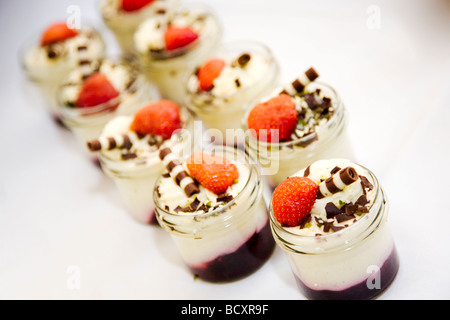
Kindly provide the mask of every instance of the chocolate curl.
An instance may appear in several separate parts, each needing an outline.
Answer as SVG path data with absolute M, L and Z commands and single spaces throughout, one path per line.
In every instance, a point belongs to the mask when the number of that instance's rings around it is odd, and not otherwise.
M 198 187 L 195 183 L 193 179 L 186 171 L 177 158 L 173 153 L 170 148 L 165 148 L 160 150 L 159 156 L 164 165 L 168 170 L 170 175 L 176 182 L 184 191 L 187 196 L 190 197 L 194 194 L 201 192 Z
M 284 89 L 281 93 L 287 94 L 293 96 L 296 94 L 301 93 L 303 92 L 306 86 L 315 80 L 319 77 L 319 75 L 315 70 L 314 68 L 310 68 L 305 72 L 298 77 L 297 79 L 287 86 Z
M 337 172 L 329 178 L 320 184 L 317 196 L 317 199 L 321 199 L 341 191 L 347 186 L 357 181 L 359 177 L 355 169 L 351 167 L 346 168 L 342 169 Z
M 105 150 L 112 150 L 117 148 L 120 149 L 125 149 L 130 150 L 135 139 L 135 137 L 131 137 L 125 134 L 124 135 L 120 135 L 113 137 L 101 138 L 87 142 L 87 146 L 91 152 L 95 152 Z

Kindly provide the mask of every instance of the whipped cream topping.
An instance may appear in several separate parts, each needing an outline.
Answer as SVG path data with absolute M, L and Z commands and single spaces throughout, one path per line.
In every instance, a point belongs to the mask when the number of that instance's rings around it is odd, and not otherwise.
M 258 54 L 243 53 L 239 55 L 231 57 L 225 57 L 224 60 L 226 64 L 219 76 L 214 81 L 212 90 L 208 91 L 203 91 L 199 89 L 199 81 L 195 73 L 189 77 L 187 86 L 190 93 L 202 94 L 206 96 L 205 98 L 221 98 L 228 97 L 248 88 L 259 82 L 267 73 L 269 70 L 271 62 L 271 58 Z
M 138 77 L 137 70 L 132 66 L 124 62 L 115 62 L 109 59 L 106 59 L 102 61 L 88 61 L 83 65 L 71 71 L 62 83 L 59 98 L 60 102 L 65 106 L 74 107 L 84 82 L 87 77 L 97 72 L 101 73 L 106 76 L 115 89 L 121 94 L 122 100 L 126 99 L 128 96 L 133 95 L 136 90 L 135 83 Z
M 208 190 L 201 185 L 199 185 L 200 192 L 190 197 L 188 197 L 184 191 L 169 174 L 164 174 L 157 187 L 157 194 L 159 199 L 160 207 L 173 214 L 196 215 L 201 215 L 223 207 L 238 196 L 247 184 L 250 174 L 249 168 L 245 164 L 229 161 L 236 166 L 239 174 L 238 180 L 226 190 L 225 194 L 218 195 Z M 182 163 L 184 170 L 189 173 L 189 171 L 185 163 Z
M 310 216 L 305 219 L 300 227 L 286 227 L 285 229 L 291 233 L 297 234 L 303 236 L 315 236 L 330 233 L 338 232 L 356 223 L 361 219 L 369 212 L 369 208 L 373 203 L 375 196 L 374 184 L 368 171 L 362 167 L 346 159 L 319 160 L 307 168 L 296 173 L 292 176 L 306 176 L 322 187 L 319 190 L 325 189 L 325 181 L 331 177 L 338 174 L 340 169 L 351 168 L 355 169 L 357 176 L 357 180 L 348 185 L 337 183 L 342 190 L 335 193 L 328 192 L 322 199 L 317 198 L 312 210 Z
M 160 59 L 159 53 L 164 52 L 166 46 L 164 36 L 169 25 L 179 27 L 189 27 L 198 34 L 200 38 L 213 29 L 211 25 L 214 23 L 213 18 L 209 13 L 202 9 L 193 8 L 195 9 L 164 10 L 159 14 L 151 17 L 145 20 L 139 27 L 134 36 L 135 46 L 136 50 L 140 53 L 154 55 Z
M 64 76 L 72 69 L 78 66 L 87 60 L 91 61 L 103 58 L 105 51 L 105 45 L 100 35 L 94 30 L 88 26 L 76 31 L 79 31 L 76 36 L 60 42 L 44 46 L 36 45 L 26 52 L 23 58 L 24 66 L 32 79 L 39 80 L 58 78 L 62 75 Z

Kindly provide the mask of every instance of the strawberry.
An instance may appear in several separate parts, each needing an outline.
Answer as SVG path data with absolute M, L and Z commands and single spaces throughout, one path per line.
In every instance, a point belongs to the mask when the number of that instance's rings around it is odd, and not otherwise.
M 201 90 L 208 91 L 212 89 L 214 85 L 213 84 L 214 80 L 218 77 L 224 68 L 226 64 L 224 60 L 216 58 L 212 58 L 203 64 L 199 70 L 197 75 L 199 82 L 199 86 Z
M 280 95 L 267 101 L 259 104 L 254 107 L 249 114 L 248 121 L 248 127 L 259 140 L 267 142 L 277 142 L 274 137 L 278 134 L 278 141 L 289 141 L 292 134 L 297 124 L 298 114 L 296 110 L 296 106 L 289 95 L 281 94 Z
M 309 215 L 315 202 L 319 186 L 310 179 L 306 177 L 291 177 L 280 184 L 274 191 L 272 201 L 273 214 L 277 221 L 282 225 L 288 227 L 292 227 L 299 226 L 304 219 Z
M 236 166 L 226 159 L 218 156 L 201 153 L 195 153 L 188 158 L 187 162 L 187 167 L 191 175 L 195 179 L 206 189 L 218 195 L 225 193 L 228 188 L 235 183 L 235 182 L 239 177 L 239 173 Z
M 166 48 L 168 50 L 172 50 L 181 48 L 186 46 L 198 39 L 198 34 L 189 27 L 183 27 L 169 26 L 166 31 L 164 36 L 165 40 Z
M 64 41 L 70 38 L 74 37 L 78 35 L 77 31 L 68 27 L 66 23 L 55 23 L 46 29 L 42 35 L 41 40 L 41 45 L 43 46 L 51 44 L 57 42 Z
M 81 108 L 93 107 L 107 102 L 119 96 L 119 93 L 110 82 L 106 76 L 100 73 L 95 73 L 87 78 L 84 82 L 82 86 L 76 102 L 76 107 Z
M 155 1 L 153 0 L 122 0 L 122 4 L 121 6 L 122 10 L 127 12 L 131 12 L 139 10 L 153 2 Z
M 165 139 L 169 139 L 175 130 L 183 128 L 181 123 L 179 106 L 173 102 L 168 100 L 161 100 L 157 102 L 152 103 L 141 109 L 137 112 L 131 126 L 131 130 L 132 130 L 139 134 L 145 134 L 158 135 Z

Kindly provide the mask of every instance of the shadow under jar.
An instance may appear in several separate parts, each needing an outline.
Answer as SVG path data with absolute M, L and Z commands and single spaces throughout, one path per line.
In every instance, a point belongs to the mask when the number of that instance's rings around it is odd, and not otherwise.
M 387 289 L 395 278 L 399 268 L 399 261 L 393 237 L 388 224 L 388 215 L 389 211 L 388 200 L 375 175 L 366 168 L 369 180 L 373 183 L 373 200 L 369 203 L 368 212 L 355 222 L 337 232 L 323 233 L 312 235 L 303 235 L 298 232 L 299 227 L 293 228 L 286 228 L 280 224 L 274 216 L 272 202 L 270 206 L 271 229 L 278 246 L 282 248 L 287 257 L 300 292 L 307 298 L 313 300 L 366 300 L 375 298 Z
M 347 131 L 348 119 L 348 115 L 344 105 L 340 97 L 333 88 L 326 84 L 317 81 L 309 84 L 305 89 L 304 93 L 311 93 L 320 90 L 320 94 L 324 97 L 331 99 L 331 103 L 334 109 L 334 112 L 330 119 L 323 125 L 316 126 L 312 133 L 299 138 L 294 137 L 291 141 L 281 142 L 267 142 L 258 140 L 248 128 L 247 122 L 248 112 L 243 121 L 242 125 L 246 133 L 245 142 L 246 151 L 255 159 L 259 162 L 264 177 L 272 189 L 273 189 L 288 177 L 317 160 L 331 158 L 342 158 L 353 159 L 354 157 L 350 140 Z
M 261 267 L 270 257 L 276 245 L 271 234 L 267 210 L 263 197 L 263 187 L 257 167 L 249 162 L 248 157 L 241 151 L 228 147 L 216 146 L 211 149 L 212 153 L 223 157 L 239 165 L 241 174 L 239 179 L 243 186 L 241 192 L 230 201 L 220 208 L 201 211 L 186 212 L 170 210 L 160 199 L 160 189 L 162 177 L 155 184 L 154 200 L 156 207 L 156 215 L 159 223 L 172 237 L 184 261 L 194 276 L 209 282 L 229 282 L 241 279 L 251 274 Z

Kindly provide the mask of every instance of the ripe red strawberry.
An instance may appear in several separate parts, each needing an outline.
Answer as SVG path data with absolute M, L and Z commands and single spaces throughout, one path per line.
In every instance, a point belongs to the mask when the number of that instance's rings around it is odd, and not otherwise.
M 43 46 L 51 44 L 57 42 L 64 41 L 70 38 L 77 36 L 78 34 L 77 30 L 71 29 L 68 27 L 66 23 L 55 23 L 46 29 L 42 35 L 41 40 L 41 45 Z
M 319 186 L 310 179 L 306 177 L 291 177 L 280 184 L 274 191 L 272 199 L 272 205 L 274 216 L 281 225 L 288 227 L 292 227 L 299 226 L 304 219 L 311 213 L 311 210 L 315 202 Z
M 144 7 L 153 2 L 155 1 L 153 0 L 122 0 L 122 4 L 121 8 L 125 11 L 127 12 L 131 12 L 139 10 Z
M 210 91 L 213 87 L 213 83 L 215 79 L 219 76 L 226 64 L 224 60 L 216 58 L 212 58 L 203 64 L 199 70 L 197 75 L 199 82 L 199 86 L 201 90 Z
M 83 84 L 79 94 L 76 103 L 76 107 L 81 108 L 93 107 L 107 102 L 119 96 L 119 93 L 110 82 L 106 76 L 100 73 L 95 73 L 86 79 Z
M 272 141 L 278 132 L 278 141 L 282 142 L 285 141 L 289 141 L 292 134 L 297 124 L 298 116 L 295 103 L 292 101 L 291 97 L 285 94 L 280 94 L 280 95 L 265 102 L 259 104 L 254 107 L 249 114 L 248 121 L 248 128 L 254 130 L 253 133 L 259 140 L 267 142 L 277 142 L 277 141 Z
M 157 102 L 152 103 L 141 109 L 136 114 L 134 120 L 131 126 L 131 130 L 144 135 L 148 134 L 161 136 L 164 139 L 169 139 L 175 130 L 183 128 L 180 117 L 180 113 L 178 105 L 171 101 L 167 100 L 162 100 Z
M 186 46 L 198 39 L 198 34 L 189 27 L 183 27 L 169 26 L 166 31 L 164 36 L 165 38 L 166 49 L 171 50 L 178 49 Z
M 187 167 L 191 175 L 206 189 L 218 195 L 225 193 L 228 188 L 235 183 L 235 182 L 239 177 L 239 173 L 236 166 L 226 159 L 218 156 L 201 153 L 197 153 L 190 156 L 187 161 Z

